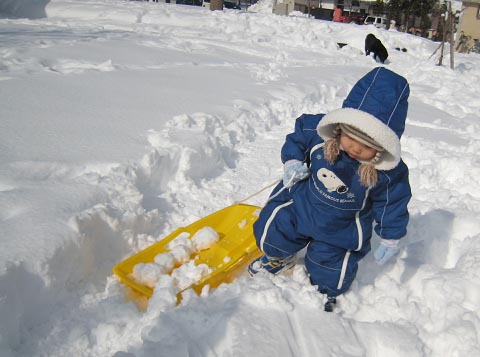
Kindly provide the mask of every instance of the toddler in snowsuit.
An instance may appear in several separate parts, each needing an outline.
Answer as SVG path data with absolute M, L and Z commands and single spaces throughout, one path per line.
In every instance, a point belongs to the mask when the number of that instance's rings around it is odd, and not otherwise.
M 304 114 L 296 120 L 295 131 L 287 136 L 281 152 L 284 169 L 284 180 L 276 186 L 254 225 L 254 232 L 258 246 L 265 255 L 249 264 L 249 271 L 252 276 L 262 269 L 274 274 L 294 264 L 295 253 L 306 247 L 305 264 L 312 283 L 334 303 L 336 296 L 347 291 L 355 278 L 359 262 L 371 249 L 370 242 L 374 221 L 376 234 L 381 238 L 381 243 L 375 254 L 375 259 L 381 265 L 398 252 L 398 240 L 406 235 L 406 229 L 409 218 L 407 206 L 411 196 L 407 167 L 401 159 L 400 138 L 404 130 L 408 106 L 409 86 L 407 80 L 395 73 L 382 67 L 374 69 L 357 82 L 343 103 L 343 107 L 327 114 Z

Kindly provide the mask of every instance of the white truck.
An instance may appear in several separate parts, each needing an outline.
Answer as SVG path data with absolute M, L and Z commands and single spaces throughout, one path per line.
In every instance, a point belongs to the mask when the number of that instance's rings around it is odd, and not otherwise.
M 386 17 L 382 16 L 367 16 L 364 21 L 364 24 L 367 25 L 373 24 L 375 27 L 380 28 L 387 29 L 388 27 L 388 20 Z

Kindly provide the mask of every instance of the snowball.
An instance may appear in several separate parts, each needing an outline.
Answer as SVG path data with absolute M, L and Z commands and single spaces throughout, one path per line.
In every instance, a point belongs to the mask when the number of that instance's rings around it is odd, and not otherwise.
M 155 256 L 154 261 L 159 265 L 165 268 L 165 273 L 166 273 L 172 270 L 175 264 L 175 258 L 172 253 L 167 252 L 166 253 L 162 253 Z
M 174 257 L 175 263 L 180 264 L 182 264 L 186 262 L 190 259 L 190 254 L 192 253 L 191 249 L 186 246 L 180 245 L 172 249 L 170 253 Z
M 136 280 L 140 281 L 142 272 L 144 267 L 145 267 L 145 263 L 138 263 L 140 264 L 136 264 L 133 268 L 132 274 L 135 279 Z
M 208 248 L 219 240 L 219 236 L 217 232 L 212 228 L 207 226 L 197 231 L 193 237 L 192 236 L 192 240 L 197 250 L 198 251 L 203 250 Z
M 175 284 L 174 278 L 170 275 L 166 274 L 160 275 L 158 281 L 156 285 L 156 289 L 159 288 L 166 288 L 173 287 Z
M 183 290 L 198 282 L 205 276 L 209 274 L 213 271 L 208 265 L 204 264 L 195 265 L 193 261 L 189 261 L 188 263 L 184 264 L 178 268 L 173 271 L 171 275 L 174 277 L 177 286 L 179 290 Z
M 164 268 L 156 263 L 140 263 L 135 265 L 133 269 L 133 275 L 136 280 L 141 283 L 151 288 L 154 288 L 160 277 L 160 275 L 164 274 Z
M 192 241 L 189 239 L 190 235 L 189 233 L 185 232 L 183 232 L 167 244 L 166 247 L 167 249 L 172 250 L 176 247 L 181 246 L 186 246 L 192 249 L 193 247 Z

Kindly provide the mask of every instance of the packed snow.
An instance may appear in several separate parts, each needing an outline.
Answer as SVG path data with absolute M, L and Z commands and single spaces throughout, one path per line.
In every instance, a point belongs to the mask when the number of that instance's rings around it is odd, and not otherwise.
M 184 232 L 165 245 L 167 251 L 156 255 L 153 262 L 139 263 L 134 266 L 132 273 L 134 280 L 151 288 L 155 288 L 159 280 L 164 279 L 163 275 L 171 275 L 173 279 L 170 279 L 172 287 L 172 291 L 181 291 L 195 284 L 200 282 L 202 278 L 213 272 L 213 268 L 205 264 L 195 264 L 194 260 L 198 257 L 198 252 L 209 248 L 219 240 L 219 234 L 211 227 L 206 226 L 200 229 L 190 238 L 190 234 Z M 176 265 L 177 269 L 173 269 Z
M 204 8 L 161 3 L 112 0 L 2 0 L 0 4 L 0 356 L 459 356 L 480 356 L 480 140 L 480 55 L 455 54 L 455 70 L 449 69 L 448 45 L 441 67 L 439 43 L 400 32 L 312 19 L 305 16 L 275 16 L 268 1 L 246 10 L 209 11 Z M 280 150 L 286 135 L 294 129 L 294 119 L 303 113 L 320 113 L 337 109 L 355 82 L 379 63 L 364 54 L 364 37 L 371 32 L 385 44 L 390 54 L 384 66 L 408 78 L 411 86 L 410 108 L 402 144 L 403 158 L 409 168 L 413 196 L 410 206 L 411 221 L 398 258 L 385 266 L 376 266 L 371 254 L 363 260 L 353 289 L 339 298 L 333 314 L 322 311 L 325 298 L 310 285 L 301 260 L 290 274 L 276 276 L 243 274 L 235 282 L 204 290 L 200 297 L 188 288 L 177 307 L 170 275 L 162 275 L 145 312 L 126 299 L 126 289 L 111 272 L 114 265 L 165 237 L 175 229 L 250 196 L 247 203 L 263 206 L 271 189 L 261 190 L 282 177 Z

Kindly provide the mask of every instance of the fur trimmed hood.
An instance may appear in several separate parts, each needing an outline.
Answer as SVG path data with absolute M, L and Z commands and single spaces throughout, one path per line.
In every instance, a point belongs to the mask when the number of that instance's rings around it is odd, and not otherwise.
M 381 170 L 391 170 L 397 166 L 401 158 L 401 152 L 400 139 L 404 131 L 408 107 L 409 85 L 405 78 L 393 72 L 382 67 L 378 67 L 371 71 L 358 81 L 352 89 L 343 103 L 342 108 L 333 111 L 325 115 L 317 126 L 317 133 L 325 142 L 333 137 L 335 129 L 340 122 L 354 127 L 368 135 L 384 148 L 380 160 L 375 164 L 375 168 Z

